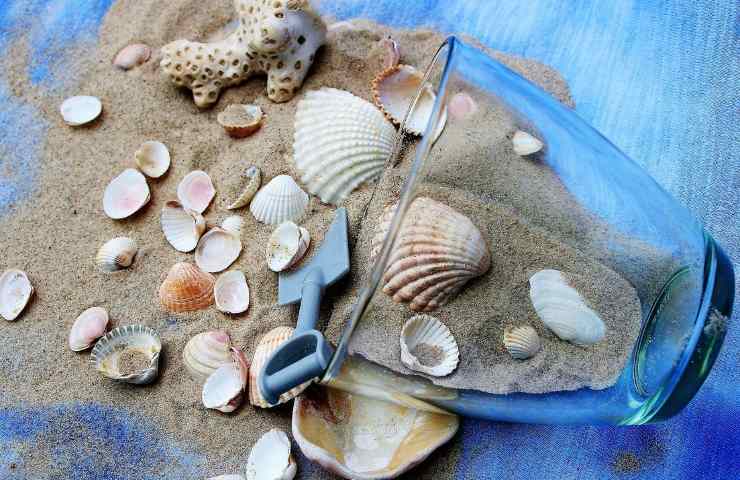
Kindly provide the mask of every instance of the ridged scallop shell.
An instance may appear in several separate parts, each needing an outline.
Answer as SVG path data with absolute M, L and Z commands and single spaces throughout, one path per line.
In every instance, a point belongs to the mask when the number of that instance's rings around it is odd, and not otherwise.
M 428 315 L 415 315 L 406 321 L 402 329 L 400 341 L 401 350 L 401 360 L 404 365 L 413 370 L 437 377 L 445 376 L 453 372 L 457 368 L 459 361 L 459 351 L 458 346 L 450 330 L 440 321 L 436 318 Z M 421 354 L 421 349 L 427 350 L 425 354 Z M 423 355 L 430 355 L 425 359 Z
M 363 183 L 380 176 L 387 160 L 391 154 L 396 134 L 396 130 L 380 111 L 370 103 L 345 91 L 329 88 L 308 92 L 298 104 L 295 120 L 294 163 L 302 181 L 307 187 L 309 192 L 318 196 L 323 203 L 339 204 L 356 188 Z
M 9 321 L 15 321 L 28 303 L 34 291 L 33 287 L 25 272 L 15 269 L 7 269 L 0 277 L 0 314 L 5 319 Z
M 529 155 L 539 151 L 543 148 L 544 144 L 538 139 L 526 132 L 522 131 L 516 131 L 512 138 L 513 151 L 518 155 L 523 156 Z
M 240 104 L 229 104 L 223 111 L 218 114 L 217 119 L 218 123 L 224 128 L 228 135 L 234 138 L 244 138 L 256 132 L 260 127 L 264 117 L 262 109 L 258 105 Z
M 234 363 L 229 363 L 219 367 L 208 377 L 203 386 L 202 393 L 202 402 L 205 407 L 211 409 L 215 409 L 225 413 L 233 412 L 242 403 L 244 390 L 246 386 L 238 364 Z
M 383 279 L 383 291 L 398 303 L 408 303 L 411 310 L 429 312 L 447 303 L 470 279 L 485 274 L 490 266 L 490 252 L 482 234 L 469 218 L 446 205 L 426 197 L 418 197 L 411 204 L 397 237 Z M 371 260 L 377 255 L 382 246 L 397 206 L 387 207 L 371 245 Z
M 135 153 L 135 162 L 138 168 L 147 176 L 153 178 L 158 178 L 165 174 L 170 167 L 171 159 L 169 151 L 165 145 L 158 141 L 148 141 L 143 143 Z
M 122 219 L 131 216 L 149 202 L 150 198 L 150 191 L 144 175 L 134 169 L 130 168 L 125 170 L 111 181 L 107 186 L 104 193 L 103 202 L 104 213 L 110 218 L 115 219 Z
M 214 289 L 215 302 L 217 309 L 225 313 L 234 314 L 244 313 L 249 308 L 250 293 L 244 273 L 238 270 L 233 270 L 221 274 L 216 281 Z
M 231 210 L 240 208 L 247 205 L 252 199 L 260 187 L 261 181 L 261 172 L 259 168 L 255 166 L 250 166 L 244 174 L 245 182 L 243 189 L 240 194 L 233 203 L 232 203 L 226 208 Z
M 155 379 L 158 373 L 158 366 L 161 349 L 161 342 L 157 333 L 151 328 L 141 325 L 129 325 L 114 329 L 101 338 L 96 344 L 91 353 L 91 360 L 96 369 L 106 377 L 123 382 L 135 384 L 144 384 L 149 383 Z M 127 374 L 121 373 L 119 362 L 121 355 L 129 351 L 132 351 L 144 355 L 148 360 L 148 366 L 140 371 Z
M 199 213 L 185 208 L 177 201 L 167 201 L 163 207 L 160 218 L 161 226 L 166 239 L 176 250 L 186 253 L 195 249 L 200 239 L 206 228 L 206 221 Z
M 151 51 L 150 47 L 144 44 L 131 44 L 121 49 L 114 58 L 112 63 L 117 67 L 124 70 L 128 70 L 144 63 L 151 57 Z
M 222 271 L 229 267 L 238 257 L 242 250 L 242 244 L 239 236 L 231 232 L 218 227 L 214 227 L 202 236 L 195 251 L 195 260 L 198 267 L 204 271 L 213 273 Z
M 272 429 L 261 437 L 252 448 L 248 457 L 247 470 L 247 480 L 291 480 L 295 477 L 297 470 L 297 465 L 291 454 L 291 444 L 287 435 L 283 432 L 276 429 Z
M 75 321 L 70 331 L 68 341 L 69 346 L 72 351 L 83 351 L 90 347 L 95 343 L 97 339 L 105 335 L 109 322 L 109 316 L 107 311 L 101 307 L 91 307 L 82 312 Z
M 89 96 L 73 96 L 65 100 L 60 107 L 60 112 L 65 122 L 71 126 L 79 126 L 90 122 L 96 119 L 102 111 L 102 103 L 97 97 Z
M 177 190 L 177 197 L 182 206 L 201 214 L 205 211 L 211 202 L 215 195 L 215 189 L 211 180 L 206 172 L 200 170 L 196 170 L 187 174 L 178 185 Z
M 214 297 L 213 290 L 215 279 L 210 273 L 204 272 L 194 265 L 187 263 L 177 263 L 170 270 L 159 290 L 159 296 L 161 304 L 165 310 L 174 313 L 199 310 L 206 308 L 214 303 Z
M 95 261 L 100 269 L 107 272 L 112 272 L 129 267 L 133 262 L 138 251 L 138 247 L 135 241 L 127 237 L 117 237 L 108 241 L 98 250 Z
M 274 230 L 269 239 L 266 253 L 268 268 L 274 272 L 279 272 L 290 268 L 300 261 L 307 250 L 310 243 L 310 234 L 307 229 L 298 226 L 292 222 L 284 222 Z
M 233 362 L 232 349 L 232 345 L 228 333 L 221 331 L 208 331 L 196 335 L 188 341 L 183 351 L 183 363 L 193 379 L 203 382 L 219 367 Z
M 514 359 L 527 359 L 536 355 L 541 348 L 541 341 L 535 329 L 529 325 L 524 325 L 505 331 L 503 338 L 503 342 L 506 349 Z
M 250 205 L 250 211 L 259 222 L 274 225 L 287 221 L 297 221 L 304 215 L 309 200 L 308 196 L 289 175 L 279 175 L 274 178 L 266 185 L 257 192 Z
M 604 338 L 606 331 L 604 323 L 598 315 L 586 303 L 577 290 L 570 286 L 562 273 L 556 270 L 546 269 L 538 272 L 530 278 L 530 297 L 536 312 L 545 325 L 563 340 L 582 345 L 588 345 L 596 343 Z

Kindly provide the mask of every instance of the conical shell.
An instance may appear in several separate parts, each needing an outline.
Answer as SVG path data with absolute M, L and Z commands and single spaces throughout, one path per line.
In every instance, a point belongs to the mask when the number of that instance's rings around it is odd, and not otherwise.
M 215 189 L 211 180 L 207 173 L 200 170 L 196 170 L 187 174 L 178 185 L 177 192 L 178 199 L 182 206 L 197 213 L 202 214 L 210 204 L 215 195 Z
M 269 269 L 276 273 L 290 268 L 300 261 L 307 250 L 310 243 L 310 234 L 307 229 L 298 226 L 292 222 L 284 222 L 274 230 L 269 239 L 266 254 Z
M 150 198 L 150 191 L 145 178 L 139 171 L 131 168 L 125 170 L 111 181 L 106 188 L 104 193 L 103 204 L 105 214 L 112 219 L 122 219 L 131 216 L 149 202 Z
M 294 164 L 309 192 L 318 196 L 323 203 L 339 204 L 356 188 L 363 183 L 380 176 L 391 153 L 397 131 L 379 110 L 370 103 L 345 91 L 328 88 L 318 90 L 308 92 L 298 105 L 295 119 Z
M 68 342 L 69 346 L 72 351 L 83 351 L 90 347 L 95 343 L 97 339 L 105 335 L 109 322 L 109 316 L 107 311 L 101 307 L 91 307 L 81 313 L 75 321 L 70 331 Z
M 71 126 L 79 126 L 90 122 L 96 119 L 102 111 L 102 103 L 97 97 L 89 96 L 74 96 L 66 99 L 61 105 L 60 112 L 64 121 Z
M 517 155 L 524 156 L 535 153 L 541 150 L 544 146 L 542 142 L 530 134 L 523 131 L 517 131 L 512 138 L 513 149 Z
M 559 271 L 546 269 L 538 272 L 530 278 L 530 297 L 536 312 L 545 325 L 563 340 L 582 345 L 588 345 L 596 343 L 604 338 L 606 331 L 604 323 L 598 315 L 586 303 L 577 290 L 570 286 L 567 281 Z
M 262 436 L 251 449 L 248 459 L 247 468 L 247 480 L 291 480 L 295 477 L 297 470 L 297 465 L 291 454 L 291 444 L 287 435 L 283 432 L 274 428 Z
M 217 116 L 218 123 L 224 128 L 228 135 L 234 138 L 243 138 L 251 135 L 257 131 L 260 127 L 264 117 L 262 109 L 258 105 L 240 104 L 230 104 Z
M 28 303 L 33 293 L 34 289 L 27 276 L 24 272 L 16 269 L 7 269 L 0 277 L 0 315 L 8 321 L 15 321 Z
M 217 368 L 225 364 L 233 363 L 232 346 L 228 333 L 221 331 L 208 331 L 196 335 L 188 341 L 183 351 L 183 363 L 193 379 L 200 382 L 204 382 Z
M 138 251 L 138 247 L 135 241 L 127 237 L 116 237 L 105 243 L 98 251 L 96 257 L 96 263 L 100 269 L 106 272 L 112 272 L 129 267 L 133 262 Z
M 210 375 L 203 385 L 202 396 L 202 403 L 206 408 L 219 410 L 225 413 L 233 412 L 241 403 L 243 399 L 243 392 L 246 385 L 243 381 L 239 366 L 235 363 L 229 363 L 218 368 Z
M 147 176 L 153 178 L 158 178 L 165 174 L 170 167 L 171 159 L 169 151 L 165 145 L 158 141 L 148 141 L 143 143 L 135 153 L 135 162 L 138 168 Z
M 138 44 L 131 44 L 121 49 L 114 58 L 113 63 L 115 66 L 124 70 L 128 70 L 144 63 L 151 57 L 151 50 L 149 46 L 140 43 Z
M 151 328 L 141 325 L 130 325 L 119 327 L 106 334 L 96 344 L 91 353 L 91 360 L 96 369 L 106 377 L 127 383 L 138 384 L 144 384 L 149 383 L 155 379 L 158 373 L 158 366 L 161 349 L 161 342 L 157 333 Z M 121 357 L 129 352 L 144 356 L 148 363 L 146 367 L 138 371 L 127 373 L 121 371 Z
M 446 205 L 426 197 L 418 197 L 411 204 L 397 237 L 383 279 L 383 291 L 399 303 L 408 303 L 411 310 L 429 312 L 445 304 L 458 292 L 469 279 L 485 274 L 490 266 L 490 253 L 482 234 L 469 218 Z M 396 209 L 395 204 L 386 209 L 371 244 L 371 259 L 375 257 L 381 249 Z
M 213 273 L 222 271 L 229 267 L 238 257 L 241 253 L 242 247 L 241 241 L 237 235 L 218 227 L 214 227 L 203 235 L 199 242 L 195 252 L 195 259 L 197 266 L 204 271 Z
M 160 216 L 161 226 L 164 234 L 168 242 L 177 250 L 181 252 L 189 252 L 196 248 L 198 242 L 206 228 L 206 223 L 204 218 L 198 213 L 194 211 L 186 209 L 177 201 L 168 201 L 163 208 Z
M 287 221 L 297 221 L 303 216 L 308 204 L 308 196 L 289 175 L 279 175 L 257 192 L 250 205 L 250 211 L 259 222 L 274 225 Z
M 250 293 L 244 273 L 238 270 L 233 270 L 221 274 L 216 281 L 214 288 L 215 301 L 217 309 L 225 313 L 234 314 L 244 313 L 249 308 Z
M 244 222 L 243 216 L 236 215 L 232 215 L 223 220 L 221 227 L 222 229 L 240 238 Z
M 503 338 L 503 342 L 506 349 L 513 358 L 522 360 L 530 358 L 536 355 L 541 348 L 541 341 L 535 329 L 530 326 L 526 325 L 514 328 L 505 332 Z
M 170 270 L 159 290 L 159 296 L 161 304 L 165 310 L 174 313 L 199 310 L 206 308 L 214 303 L 214 297 L 213 290 L 215 279 L 210 273 L 204 272 L 194 265 L 186 263 L 177 263 Z
M 459 362 L 459 351 L 458 346 L 450 330 L 440 321 L 436 318 L 428 315 L 414 315 L 403 326 L 400 340 L 401 352 L 401 360 L 404 365 L 413 370 L 437 377 L 445 376 L 451 373 L 456 369 Z
M 235 201 L 228 206 L 227 209 L 237 209 L 247 205 L 252 199 L 260 187 L 261 181 L 261 172 L 259 168 L 255 166 L 250 166 L 243 175 L 246 181 L 242 190 L 242 191 Z

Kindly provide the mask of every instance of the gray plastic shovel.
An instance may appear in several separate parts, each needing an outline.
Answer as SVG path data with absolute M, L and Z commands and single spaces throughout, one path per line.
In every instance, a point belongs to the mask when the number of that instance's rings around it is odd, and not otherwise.
M 279 289 L 278 304 L 283 305 L 301 302 L 296 329 L 292 337 L 274 351 L 258 376 L 258 385 L 265 400 L 271 405 L 278 404 L 280 395 L 301 384 L 324 374 L 334 351 L 322 334 L 315 329 L 319 316 L 321 300 L 324 290 L 348 273 L 350 268 L 347 211 L 343 208 L 339 208 L 318 252 L 310 263 L 295 271 L 281 273 L 279 277 Z

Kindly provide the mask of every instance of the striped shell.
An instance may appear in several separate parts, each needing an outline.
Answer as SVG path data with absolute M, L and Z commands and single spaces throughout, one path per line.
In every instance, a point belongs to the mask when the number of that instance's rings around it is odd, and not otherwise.
M 503 342 L 506 349 L 513 358 L 522 360 L 530 358 L 536 355 L 541 348 L 541 341 L 535 329 L 529 325 L 524 325 L 505 331 L 503 338 Z
M 287 221 L 297 221 L 303 216 L 308 204 L 309 197 L 289 175 L 278 175 L 257 192 L 250 205 L 250 210 L 256 220 L 263 223 L 274 225 Z
M 237 209 L 246 206 L 253 198 L 260 186 L 261 182 L 261 172 L 259 168 L 255 166 L 250 166 L 243 175 L 245 182 L 242 190 L 239 196 L 232 203 L 227 206 L 227 209 Z
M 163 208 L 160 217 L 161 226 L 166 239 L 176 250 L 186 253 L 191 251 L 196 248 L 199 240 L 206 228 L 206 224 L 205 220 L 199 213 L 185 208 L 177 201 L 168 201 Z
M 159 358 L 162 346 L 159 336 L 153 329 L 142 325 L 129 325 L 116 328 L 101 338 L 96 344 L 91 353 L 91 361 L 97 370 L 106 377 L 127 383 L 138 384 L 147 384 L 154 380 L 158 373 Z M 139 371 L 126 374 L 121 373 L 119 361 L 124 353 L 131 351 L 144 355 L 147 359 L 149 366 Z
M 204 382 L 219 366 L 233 362 L 232 349 L 232 345 L 228 333 L 221 331 L 208 331 L 196 335 L 188 341 L 183 351 L 183 363 L 193 379 Z
M 206 308 L 214 303 L 214 295 L 213 291 L 215 279 L 210 273 L 204 272 L 194 265 L 187 263 L 177 263 L 170 270 L 166 278 L 160 287 L 159 292 L 160 303 L 166 311 L 174 313 L 199 310 Z
M 459 361 L 459 352 L 458 345 L 448 327 L 436 318 L 429 315 L 421 315 L 412 316 L 403 326 L 400 339 L 401 353 L 401 362 L 410 369 L 430 375 L 439 377 L 449 375 L 457 368 Z
M 106 272 L 112 272 L 129 267 L 133 262 L 138 251 L 138 247 L 135 241 L 127 237 L 118 237 L 108 241 L 98 250 L 95 261 L 99 268 Z

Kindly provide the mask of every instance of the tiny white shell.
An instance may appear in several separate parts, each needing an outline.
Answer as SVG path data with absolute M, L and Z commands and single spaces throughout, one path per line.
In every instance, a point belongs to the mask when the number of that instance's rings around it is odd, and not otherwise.
M 124 70 L 128 70 L 144 63 L 151 57 L 151 50 L 149 46 L 140 43 L 138 44 L 131 44 L 121 49 L 112 61 L 115 66 Z
M 109 332 L 97 342 L 91 353 L 91 361 L 97 370 L 106 377 L 123 382 L 135 384 L 147 384 L 154 380 L 158 373 L 159 358 L 162 346 L 159 336 L 153 329 L 142 325 L 128 325 L 123 327 L 119 327 Z M 124 353 L 130 351 L 144 355 L 148 361 L 148 366 L 139 371 L 125 374 L 120 370 L 119 360 Z
M 129 267 L 133 262 L 138 251 L 138 247 L 135 241 L 127 237 L 116 237 L 105 243 L 98 251 L 96 257 L 96 263 L 101 270 L 108 272 L 112 272 Z
M 232 138 L 243 138 L 249 136 L 257 131 L 260 127 L 264 117 L 262 109 L 258 105 L 242 104 L 230 104 L 221 112 L 217 116 L 217 121 Z
M 247 465 L 247 480 L 291 480 L 295 477 L 297 470 L 297 465 L 291 454 L 291 444 L 287 435 L 283 432 L 277 429 L 273 429 L 266 433 L 255 443 L 250 452 Z
M 145 178 L 140 172 L 132 168 L 128 168 L 112 180 L 105 189 L 103 201 L 104 210 L 107 216 L 113 219 L 122 219 L 128 217 L 136 212 L 149 202 L 150 198 L 150 191 Z
M 71 126 L 79 126 L 90 122 L 96 119 L 102 111 L 102 103 L 97 97 L 89 96 L 74 96 L 66 99 L 61 105 L 60 111 L 65 123 Z
M 196 263 L 201 270 L 212 273 L 219 272 L 229 267 L 238 257 L 242 250 L 242 243 L 238 236 L 219 227 L 214 227 L 202 236 L 195 251 L 195 259 Z
M 309 198 L 307 193 L 303 191 L 289 175 L 279 175 L 274 178 L 266 185 L 258 191 L 250 205 L 250 211 L 257 220 L 263 223 L 274 225 L 287 221 L 296 221 L 303 216 L 307 207 Z
M 269 269 L 276 273 L 290 268 L 296 264 L 303 256 L 307 250 L 310 242 L 310 234 L 307 229 L 298 226 L 292 222 L 284 222 L 274 230 L 269 239 L 266 254 Z
M 231 210 L 240 208 L 248 204 L 252 199 L 260 187 L 261 181 L 261 172 L 259 168 L 255 166 L 250 166 L 243 175 L 246 181 L 242 191 L 235 201 L 228 206 L 227 209 Z
M 158 141 L 145 141 L 135 153 L 135 162 L 138 168 L 147 176 L 153 178 L 158 178 L 165 174 L 170 167 L 171 159 L 169 151 L 165 145 Z
M 204 212 L 215 196 L 215 189 L 211 180 L 206 172 L 200 170 L 196 170 L 187 174 L 178 185 L 177 192 L 178 199 L 183 206 L 200 214 Z
M 8 269 L 0 277 L 0 313 L 6 320 L 11 321 L 16 320 L 28 303 L 34 290 L 26 274 L 22 271 L 15 269 Z
M 103 307 L 91 307 L 82 312 L 75 321 L 70 331 L 68 342 L 69 346 L 72 351 L 82 351 L 91 347 L 96 340 L 105 334 L 108 326 L 109 320 L 108 312 Z
M 225 413 L 233 412 L 241 403 L 243 399 L 243 392 L 245 385 L 239 366 L 235 363 L 229 363 L 218 368 L 211 374 L 203 385 L 202 396 L 202 403 L 206 408 L 219 410 Z
M 232 345 L 229 335 L 224 331 L 208 331 L 196 335 L 188 341 L 183 351 L 183 363 L 190 374 L 192 378 L 202 383 L 219 367 L 233 362 Z
M 528 325 L 524 325 L 505 331 L 503 338 L 503 342 L 506 349 L 513 358 L 522 360 L 530 358 L 537 354 L 541 347 L 541 342 L 535 329 Z
M 456 342 L 449 329 L 438 319 L 429 315 L 415 315 L 406 321 L 402 329 L 400 341 L 401 349 L 401 360 L 404 365 L 413 370 L 437 377 L 448 375 L 456 369 L 459 362 L 459 350 Z M 421 355 L 421 348 L 429 350 L 429 354 L 434 356 L 431 362 L 425 362 Z
M 162 229 L 167 241 L 177 250 L 181 252 L 189 252 L 196 248 L 199 240 L 206 228 L 206 223 L 204 218 L 198 213 L 194 211 L 186 209 L 177 201 L 168 201 L 163 208 L 160 218 Z
M 514 135 L 512 139 L 513 148 L 516 154 L 522 156 L 530 155 L 539 151 L 544 147 L 543 143 L 538 139 L 528 133 L 521 131 L 517 131 Z
M 224 273 L 219 276 L 214 286 L 214 290 L 215 302 L 217 309 L 225 313 L 236 314 L 245 312 L 249 308 L 250 293 L 244 273 L 238 270 L 233 270 Z
M 242 229 L 244 221 L 243 217 L 236 215 L 232 215 L 223 220 L 221 227 L 224 230 L 237 236 L 240 236 Z

